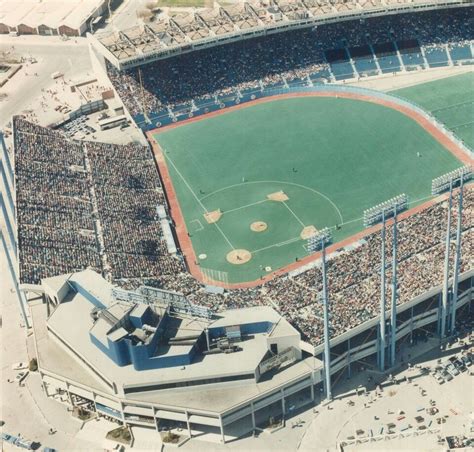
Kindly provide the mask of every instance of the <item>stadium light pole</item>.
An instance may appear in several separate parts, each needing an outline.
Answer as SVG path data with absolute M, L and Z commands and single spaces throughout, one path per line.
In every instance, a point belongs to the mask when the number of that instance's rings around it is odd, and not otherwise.
M 329 304 L 327 288 L 326 258 L 325 247 L 325 239 L 321 240 L 322 256 L 322 281 L 323 285 L 322 289 L 323 297 L 324 323 L 324 364 L 325 370 L 326 392 L 326 397 L 328 401 L 332 400 L 331 380 L 330 371 L 330 360 L 329 327 Z
M 380 276 L 381 280 L 380 301 L 380 308 L 379 339 L 379 366 L 382 371 L 385 369 L 385 355 L 386 345 L 385 341 L 386 337 L 385 329 L 386 317 L 385 319 L 386 293 L 386 289 L 385 285 L 386 281 L 385 266 L 386 266 L 385 245 L 386 220 L 385 209 L 382 209 L 382 217 L 381 240 L 381 263 Z
M 456 309 L 458 294 L 458 287 L 460 268 L 462 232 L 463 199 L 464 179 L 465 178 L 461 178 L 460 183 L 460 188 L 458 206 L 458 213 L 456 233 L 456 246 L 455 255 L 453 284 L 451 305 L 450 334 L 453 334 L 455 330 L 456 313 Z
M 391 314 L 390 337 L 390 367 L 394 367 L 395 363 L 396 340 L 396 336 L 397 298 L 397 245 L 398 247 L 397 238 L 397 205 L 394 208 L 394 221 L 393 225 L 392 246 L 392 283 L 391 306 Z
M 326 261 L 326 245 L 332 241 L 332 237 L 330 229 L 326 228 L 308 239 L 307 248 L 308 252 L 314 252 L 321 248 L 322 293 L 323 309 L 323 317 L 324 325 L 323 329 L 324 335 L 324 364 L 325 378 L 324 378 L 326 393 L 326 399 L 331 402 L 332 398 L 331 382 L 330 367 L 330 347 L 329 324 L 329 302 L 327 282 Z
M 385 239 L 386 229 L 386 219 L 390 216 L 396 216 L 399 211 L 407 208 L 408 204 L 408 198 L 404 193 L 364 211 L 363 217 L 365 227 L 371 226 L 380 222 L 382 223 L 381 232 L 381 264 L 380 275 L 381 279 L 380 306 L 379 336 L 378 341 L 377 359 L 380 371 L 385 371 L 386 337 L 385 327 L 386 325 L 386 264 Z M 392 302 L 391 337 L 395 341 L 396 319 L 396 292 L 394 297 L 392 293 Z M 397 264 L 396 257 L 396 248 L 394 252 L 393 264 L 395 269 Z M 396 289 L 396 278 L 392 279 L 392 283 Z M 393 243 L 394 249 L 398 245 L 395 239 Z M 390 348 L 394 347 L 394 342 Z M 396 268 L 394 272 L 396 275 Z
M 445 243 L 445 252 L 443 284 L 442 301 L 441 322 L 441 326 L 440 333 L 442 339 L 445 335 L 447 310 L 449 301 L 449 258 L 450 244 L 451 222 L 452 199 L 453 182 L 451 178 L 449 188 L 448 212 Z
M 452 194 L 453 196 L 453 189 L 456 185 L 460 185 L 471 178 L 472 174 L 472 169 L 468 166 L 464 166 L 432 180 L 432 195 L 437 195 L 449 190 L 448 211 L 447 223 L 445 241 L 445 252 L 444 269 L 441 312 L 440 313 L 440 339 L 444 338 L 446 334 L 447 315 L 449 300 L 449 256 L 451 236 Z M 456 249 L 456 258 L 460 254 L 460 250 Z M 460 246 L 460 236 L 456 247 Z M 459 273 L 459 264 L 456 270 Z

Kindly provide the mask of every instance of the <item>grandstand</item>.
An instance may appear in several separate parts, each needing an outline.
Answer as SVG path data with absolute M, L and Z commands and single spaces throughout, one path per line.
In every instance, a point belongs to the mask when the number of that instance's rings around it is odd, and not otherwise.
M 383 2 L 379 0 L 362 0 L 351 3 L 342 1 L 328 3 L 310 0 L 261 2 L 257 0 L 230 7 L 219 7 L 215 9 L 206 9 L 188 13 L 175 13 L 157 22 L 105 34 L 94 40 L 98 51 L 102 52 L 118 69 L 122 70 L 189 52 L 222 44 L 256 38 L 290 30 L 311 27 L 318 27 L 327 24 L 353 20 L 363 21 L 367 18 L 384 16 L 388 14 L 407 13 L 440 9 L 444 10 L 461 6 L 469 6 L 470 0 L 447 0 L 442 3 L 419 0 L 413 2 L 405 0 Z
M 446 66 L 471 64 L 473 60 L 472 48 L 473 30 L 471 20 L 472 8 L 467 4 L 457 8 L 368 17 L 361 20 L 325 23 L 317 26 L 292 29 L 223 45 L 200 49 L 129 69 L 123 68 L 117 69 L 107 52 L 102 62 L 115 88 L 134 120 L 145 130 L 160 126 L 267 95 L 267 91 L 297 87 L 309 87 L 323 83 L 339 83 L 353 79 Z M 95 55 L 102 55 L 98 47 Z M 199 80 L 195 76 L 195 71 L 199 71 Z M 179 83 L 175 82 L 179 73 Z

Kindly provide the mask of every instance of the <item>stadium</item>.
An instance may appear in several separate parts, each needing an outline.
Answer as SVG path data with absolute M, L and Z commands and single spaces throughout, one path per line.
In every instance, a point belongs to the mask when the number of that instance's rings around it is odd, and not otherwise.
M 2 237 L 23 315 L 35 331 L 35 349 L 45 394 L 125 425 L 150 427 L 160 432 L 178 428 L 189 436 L 216 435 L 222 443 L 282 424 L 295 413 L 332 399 L 333 388 L 365 367 L 386 375 L 408 360 L 407 346 L 422 340 L 439 347 L 472 322 L 474 293 L 474 191 L 471 183 L 474 145 L 472 72 L 389 92 L 363 87 L 354 82 L 474 64 L 474 11 L 471 0 L 327 2 L 306 0 L 249 2 L 181 14 L 119 31 L 87 35 L 93 70 L 123 106 L 124 115 L 139 128 L 147 144 L 117 144 L 69 139 L 64 133 L 17 116 L 12 119 L 14 158 L 9 155 L 2 137 L 2 206 L 8 233 Z

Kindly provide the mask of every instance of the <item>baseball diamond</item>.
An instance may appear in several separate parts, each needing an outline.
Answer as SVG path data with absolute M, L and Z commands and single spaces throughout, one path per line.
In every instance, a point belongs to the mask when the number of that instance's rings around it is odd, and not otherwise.
M 206 267 L 226 272 L 229 283 L 244 283 L 262 278 L 268 273 L 264 268 L 279 269 L 307 257 L 306 240 L 319 229 L 332 228 L 335 243 L 362 231 L 362 211 L 368 207 L 402 192 L 409 196 L 411 208 L 430 200 L 430 181 L 446 171 L 459 167 L 462 153 L 453 154 L 454 146 L 449 146 L 413 113 L 377 99 L 334 91 L 316 96 L 314 92 L 275 97 L 228 109 L 151 132 L 150 136 L 156 141 L 155 151 L 162 176 L 168 173 L 171 179 L 164 179 L 168 197 L 176 195 L 195 255 L 206 253 Z M 253 257 L 244 263 L 232 264 L 226 257 L 230 251 L 241 248 L 248 250 Z M 214 212 L 221 212 L 218 222 L 197 228 L 195 220 Z M 269 226 L 264 234 L 253 234 L 247 225 L 262 220 Z M 274 197 L 281 192 L 280 199 Z

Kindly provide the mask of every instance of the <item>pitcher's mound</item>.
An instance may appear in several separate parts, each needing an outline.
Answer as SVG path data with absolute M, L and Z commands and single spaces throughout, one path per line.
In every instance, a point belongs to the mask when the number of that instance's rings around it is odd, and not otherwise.
M 242 249 L 235 249 L 227 254 L 226 258 L 229 263 L 239 265 L 247 263 L 251 259 L 252 255 L 251 254 L 248 250 Z
M 222 213 L 220 209 L 205 213 L 204 216 L 205 220 L 210 224 L 218 222 L 222 215 Z
M 255 221 L 257 222 L 254 222 L 250 225 L 250 229 L 255 232 L 262 232 L 266 230 L 268 226 L 267 225 L 265 222 L 261 221 Z
M 283 202 L 289 200 L 289 198 L 283 191 L 279 191 L 267 195 L 267 199 L 270 200 L 274 201 Z
M 309 225 L 309 226 L 304 227 L 300 234 L 300 238 L 304 240 L 306 240 L 317 234 L 318 230 L 313 225 Z

